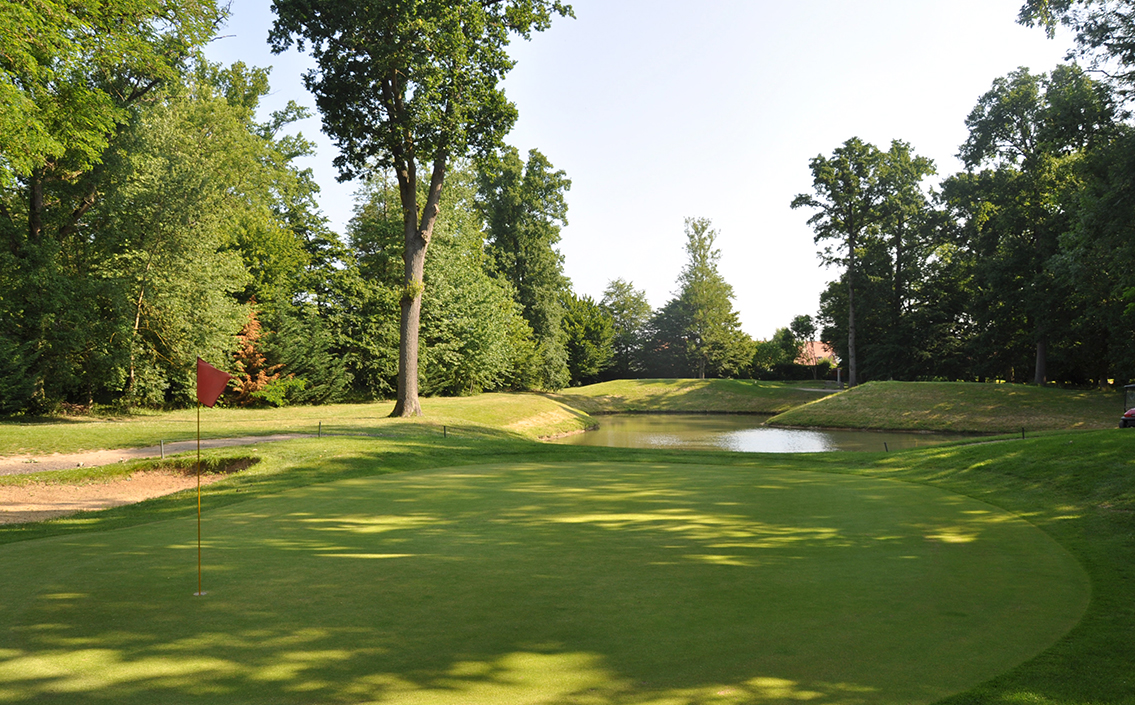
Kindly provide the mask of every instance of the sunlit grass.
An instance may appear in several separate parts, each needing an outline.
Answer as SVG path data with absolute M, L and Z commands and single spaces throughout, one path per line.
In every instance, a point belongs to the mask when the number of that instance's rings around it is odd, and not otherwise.
M 11 544 L 0 551 L 0 632 L 14 637 L 0 641 L 0 702 L 65 697 L 67 702 L 417 703 L 582 702 L 608 703 L 765 702 L 804 696 L 816 702 L 923 703 L 978 684 L 1044 649 L 1075 624 L 1088 599 L 1087 580 L 1071 556 L 1026 522 L 973 499 L 914 484 L 793 469 L 619 462 L 529 462 L 470 466 L 349 479 L 307 486 L 208 511 L 205 522 L 205 598 L 194 598 L 194 522 L 188 517 L 122 529 Z
M 772 382 L 751 380 L 699 379 L 647 379 L 643 380 L 618 380 L 564 390 L 553 397 L 590 414 L 602 413 L 659 412 L 704 412 L 772 414 L 781 412 L 821 397 L 836 390 L 824 390 L 824 382 Z
M 207 549 L 222 557 L 208 568 L 206 587 L 245 584 L 236 603 L 186 602 L 183 584 L 196 582 L 183 557 L 196 555 L 191 531 L 196 495 L 184 494 L 43 523 L 0 529 L 0 702 L 237 702 L 363 702 L 391 698 L 393 702 L 682 703 L 873 702 L 885 697 L 877 685 L 788 672 L 779 666 L 791 653 L 755 655 L 747 644 L 699 661 L 688 654 L 720 637 L 696 631 L 702 622 L 728 634 L 735 626 L 721 591 L 693 591 L 637 613 L 646 621 L 671 619 L 668 636 L 641 643 L 623 660 L 612 660 L 613 647 L 571 645 L 573 618 L 594 621 L 600 634 L 636 631 L 575 603 L 581 592 L 633 596 L 658 582 L 650 571 L 769 571 L 779 564 L 785 580 L 821 582 L 828 572 L 802 572 L 800 560 L 782 560 L 790 551 L 844 552 L 852 569 L 855 549 L 886 551 L 917 535 L 919 551 L 894 553 L 893 563 L 926 563 L 925 557 L 1001 545 L 994 537 L 1022 519 L 1041 529 L 1071 554 L 1090 578 L 1091 601 L 1074 629 L 1026 663 L 1005 666 L 947 703 L 1131 703 L 1135 639 L 1135 434 L 1117 429 L 1014 438 L 888 454 L 751 455 L 550 446 L 533 440 L 561 422 L 536 421 L 526 428 L 506 427 L 558 409 L 534 396 L 531 409 L 518 408 L 510 394 L 505 410 L 461 400 L 432 409 L 419 421 L 389 423 L 380 404 L 339 414 L 370 435 L 313 438 L 259 446 L 256 466 L 204 489 L 206 520 L 224 531 L 206 534 Z M 957 512 L 934 520 L 921 511 L 901 530 L 853 531 L 830 521 L 831 504 L 811 508 L 812 522 L 778 522 L 754 506 L 753 492 L 775 498 L 771 511 L 784 512 L 812 476 L 859 475 L 945 489 Z M 433 587 L 447 569 L 466 569 L 453 584 L 482 588 L 493 572 L 473 570 L 484 543 L 464 528 L 444 553 L 435 548 L 465 522 L 487 537 L 517 587 L 539 575 L 561 576 L 562 594 L 534 591 L 482 607 L 478 593 L 467 611 L 438 610 L 446 601 Z M 533 531 L 574 550 L 601 548 L 600 565 L 641 561 L 642 570 L 620 580 L 582 580 L 594 566 L 521 557 Z M 367 640 L 359 617 L 383 605 L 392 591 L 412 601 L 407 609 L 434 630 L 415 639 Z M 506 472 L 495 479 L 481 468 L 564 463 L 585 467 L 611 463 L 627 468 L 622 477 L 598 485 L 586 471 L 568 485 Z M 887 609 L 866 615 L 847 604 L 810 632 L 820 642 L 853 625 L 889 626 Z M 551 638 L 491 642 L 500 613 L 524 607 L 526 618 L 506 622 L 522 635 L 530 622 L 564 630 Z M 247 412 L 269 433 L 335 409 Z M 660 650 L 686 660 L 662 686 L 633 677 L 653 662 Z M 677 468 L 685 482 L 715 484 L 714 499 L 691 503 L 687 486 L 650 481 L 663 468 Z M 395 479 L 418 482 L 411 497 L 361 491 Z M 904 670 L 942 668 L 936 656 L 901 650 Z M 465 489 L 428 485 L 434 468 L 447 468 Z M 493 480 L 498 499 L 469 503 L 467 493 Z M 708 467 L 751 480 L 742 489 L 702 471 Z M 392 655 L 405 657 L 401 666 L 382 669 L 357 666 Z M 862 634 L 832 653 L 853 653 L 877 637 Z M 967 615 L 994 615 L 984 609 L 943 611 L 943 625 Z M 320 509 L 356 490 L 357 509 Z M 324 577 L 318 594 L 299 579 L 317 567 Z M 249 455 L 249 448 L 206 452 L 212 460 Z M 859 500 L 852 514 L 870 521 L 877 505 Z M 618 544 L 658 536 L 650 553 Z M 956 630 L 957 643 L 973 649 L 973 630 Z M 1008 589 L 993 603 L 1018 604 L 1019 590 Z M 448 646 L 449 652 L 420 651 L 430 638 Z M 576 503 L 569 511 L 546 511 L 551 500 Z M 304 500 L 287 511 L 276 502 L 295 495 Z M 980 579 L 998 585 L 1004 571 L 987 571 Z M 435 510 L 408 511 L 421 498 Z M 295 611 L 297 624 L 272 621 Z M 779 632 L 760 630 L 758 646 Z M 692 672 L 706 660 L 720 670 Z M 223 618 L 238 606 L 243 610 L 235 622 Z M 294 565 L 287 579 L 273 565 Z M 107 425 L 131 433 L 131 421 Z M 108 443 L 127 446 L 104 428 Z M 1036 572 L 1040 566 L 1029 562 L 1018 573 Z M 803 624 L 812 612 L 791 615 Z M 884 589 L 891 573 L 877 574 Z M 72 443 L 61 435 L 46 443 Z
M 244 409 L 208 408 L 201 410 L 201 435 L 204 439 L 276 434 L 344 434 L 404 437 L 440 435 L 451 429 L 457 432 L 536 438 L 581 430 L 589 425 L 585 414 L 538 394 L 487 394 L 470 397 L 422 399 L 425 416 L 414 419 L 390 419 L 393 402 L 293 407 L 278 409 Z M 162 413 L 144 413 L 116 418 L 78 418 L 26 421 L 16 419 L 0 422 L 0 456 L 78 452 L 86 450 L 156 446 L 160 443 L 196 439 L 198 414 L 196 408 Z
M 873 382 L 786 411 L 770 420 L 770 425 L 836 428 L 867 428 L 885 430 L 948 431 L 971 433 L 1013 433 L 1073 429 L 1103 429 L 1116 427 L 1122 411 L 1120 393 L 1095 390 L 1070 390 L 1022 385 L 963 383 L 905 382 Z

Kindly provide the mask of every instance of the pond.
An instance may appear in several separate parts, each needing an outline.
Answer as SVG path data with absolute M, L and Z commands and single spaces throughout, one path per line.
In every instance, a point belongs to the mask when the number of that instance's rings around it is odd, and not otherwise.
M 893 451 L 939 444 L 964 437 L 957 434 L 904 433 L 900 432 L 807 430 L 774 428 L 761 425 L 769 417 L 756 415 L 670 414 L 659 415 L 629 414 L 599 417 L 599 429 L 559 438 L 552 442 L 563 444 L 643 448 L 670 448 L 756 452 Z

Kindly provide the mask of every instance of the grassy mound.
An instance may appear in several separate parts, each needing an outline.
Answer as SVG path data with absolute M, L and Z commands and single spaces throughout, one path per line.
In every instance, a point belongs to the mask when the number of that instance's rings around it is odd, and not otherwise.
M 776 414 L 814 400 L 831 392 L 821 391 L 815 387 L 824 383 L 789 383 L 746 380 L 704 379 L 652 379 L 648 380 L 618 380 L 570 389 L 551 397 L 589 414 L 630 413 L 731 413 Z
M 942 431 L 978 433 L 1018 433 L 1022 430 L 1036 431 L 1115 428 L 1122 412 L 1120 394 L 1094 390 L 1067 390 L 1049 387 L 999 384 L 907 382 L 872 382 L 783 412 L 769 421 L 769 425 L 835 428 L 864 428 L 886 430 Z

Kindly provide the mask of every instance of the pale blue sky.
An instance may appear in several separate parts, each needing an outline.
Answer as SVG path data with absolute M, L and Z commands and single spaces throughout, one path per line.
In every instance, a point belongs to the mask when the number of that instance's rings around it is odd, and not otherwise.
M 961 169 L 954 156 L 967 135 L 963 120 L 994 79 L 1022 65 L 1044 73 L 1061 61 L 1071 41 L 1065 33 L 1049 41 L 1042 31 L 1014 23 L 1022 0 L 684 0 L 573 0 L 577 19 L 558 19 L 548 31 L 513 45 L 518 62 L 506 82 L 506 92 L 519 108 L 520 120 L 508 140 L 523 152 L 535 146 L 572 179 L 568 218 L 560 248 L 576 292 L 599 298 L 608 281 L 621 276 L 645 291 L 655 308 L 669 300 L 684 259 L 684 217 L 709 217 L 719 232 L 720 270 L 733 286 L 744 329 L 755 338 L 766 338 L 796 315 L 816 312 L 819 293 L 838 272 L 820 266 L 805 212 L 788 208 L 794 195 L 811 190 L 808 160 L 856 136 L 886 149 L 893 138 L 909 142 L 916 153 L 935 159 L 941 177 Z M 295 52 L 272 57 L 265 42 L 272 19 L 270 0 L 234 0 L 232 22 L 206 52 L 212 60 L 274 67 L 266 111 L 292 100 L 315 107 L 299 76 L 311 61 Z M 320 204 L 338 233 L 351 215 L 355 184 L 335 182 L 334 145 L 319 132 L 318 116 L 299 127 L 320 144 L 318 156 L 309 162 L 323 190 Z

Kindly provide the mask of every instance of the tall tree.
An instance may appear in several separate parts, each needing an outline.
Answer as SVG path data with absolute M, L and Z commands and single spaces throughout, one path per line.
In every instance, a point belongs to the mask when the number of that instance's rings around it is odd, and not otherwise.
M 572 184 L 562 170 L 555 170 L 547 158 L 537 150 L 530 150 L 527 162 L 522 161 L 517 150 L 509 145 L 491 159 L 482 160 L 478 199 L 487 230 L 488 241 L 489 269 L 499 278 L 510 283 L 535 336 L 538 356 L 539 386 L 546 389 L 556 389 L 565 386 L 570 378 L 562 319 L 564 314 L 563 300 L 570 292 L 570 283 L 563 271 L 563 256 L 554 248 L 560 239 L 560 229 L 567 224 L 565 194 Z
M 571 375 L 571 384 L 576 386 L 598 382 L 600 373 L 610 364 L 613 353 L 614 326 L 612 316 L 589 296 L 579 297 L 569 291 L 565 301 L 564 325 L 566 336 L 568 362 Z
M 687 262 L 678 278 L 679 289 L 675 297 L 656 313 L 650 325 L 651 331 L 650 353 L 654 370 L 665 375 L 691 375 L 699 378 L 734 376 L 746 368 L 752 357 L 752 341 L 740 328 L 739 316 L 733 307 L 733 288 L 717 270 L 721 252 L 715 247 L 717 232 L 707 218 L 686 218 L 685 225 Z
M 1072 212 L 1060 202 L 1075 174 L 1074 165 L 1082 151 L 1114 134 L 1116 107 L 1105 87 L 1092 81 L 1079 67 L 1064 64 L 1050 74 L 1035 75 L 1024 67 L 994 81 L 993 87 L 981 97 L 966 121 L 971 133 L 958 154 L 970 170 L 980 166 L 995 170 L 1000 177 L 983 180 L 988 185 L 996 183 L 1009 190 L 996 196 L 1004 205 L 1002 223 L 1014 220 L 1009 230 L 1003 231 L 981 267 L 1004 280 L 1000 294 L 1018 298 L 1035 346 L 1034 384 L 1043 384 L 1048 376 L 1049 344 L 1057 332 L 1060 310 L 1068 295 L 1060 281 L 1054 277 L 1049 264 L 1060 248 L 1059 237 L 1071 227 Z
M 631 282 L 618 278 L 609 282 L 599 305 L 611 316 L 614 331 L 612 364 L 608 372 L 616 378 L 632 378 L 644 372 L 642 350 L 645 343 L 645 331 L 651 317 L 652 311 L 644 291 L 635 288 Z
M 876 367 L 888 369 L 890 378 L 912 378 L 916 365 L 911 356 L 917 346 L 908 315 L 914 303 L 913 297 L 922 275 L 922 268 L 930 255 L 929 246 L 937 223 L 923 184 L 925 178 L 936 173 L 933 162 L 914 153 L 908 143 L 893 139 L 890 149 L 883 154 L 879 170 L 879 246 L 888 292 L 887 311 L 882 316 L 886 322 L 881 339 L 873 341 L 875 349 L 874 355 Z
M 856 292 L 858 284 L 858 263 L 859 249 L 867 244 L 866 240 L 877 233 L 882 197 L 879 186 L 879 169 L 884 157 L 878 148 L 854 137 L 835 150 L 830 158 L 819 155 L 810 161 L 814 194 L 798 194 L 791 203 L 792 208 L 811 208 L 817 211 L 808 221 L 815 233 L 815 244 L 826 243 L 820 254 L 825 264 L 842 265 L 845 269 L 847 299 L 848 385 L 855 386 L 858 381 L 858 362 L 856 340 Z
M 69 246 L 89 244 L 91 212 L 106 191 L 114 170 L 102 166 L 108 152 L 143 106 L 162 86 L 179 80 L 188 58 L 210 37 L 223 14 L 212 0 L 188 0 L 172 3 L 161 0 L 37 0 L 0 3 L 0 188 L 0 240 L 6 245 L 1 251 L 0 336 L 19 358 L 15 369 L 31 379 L 35 404 L 46 410 L 64 390 L 84 386 L 89 400 L 96 388 L 91 373 L 106 381 L 118 367 L 118 356 L 107 345 L 120 338 L 112 323 L 116 284 L 87 276 L 76 277 L 74 253 L 64 253 Z M 78 373 L 80 359 L 87 370 Z
M 1060 24 L 1075 32 L 1079 55 L 1090 60 L 1092 68 L 1101 71 L 1118 85 L 1122 93 L 1130 94 L 1135 87 L 1135 5 L 1129 0 L 1026 0 L 1019 13 L 1019 22 L 1029 26 L 1042 26 L 1051 38 Z
M 465 161 L 454 164 L 447 182 L 447 198 L 441 203 L 430 256 L 425 266 L 422 308 L 421 382 L 423 394 L 465 394 L 501 388 L 526 388 L 531 383 L 534 352 L 531 329 L 523 318 L 509 282 L 489 275 L 480 213 L 474 201 L 477 191 L 477 176 Z M 396 191 L 389 179 L 372 179 L 360 193 L 359 205 L 348 229 L 356 257 L 357 266 L 377 291 L 386 293 L 368 304 L 367 315 L 356 320 L 352 328 L 369 333 L 370 344 L 380 343 L 374 333 L 384 329 L 387 340 L 396 337 L 398 310 L 396 295 L 402 280 L 397 264 L 401 223 Z
M 282 52 L 294 43 L 301 49 L 310 44 L 317 66 L 305 74 L 305 85 L 315 94 L 326 132 L 334 138 L 342 154 L 335 160 L 343 180 L 374 169 L 393 170 L 397 180 L 403 219 L 403 283 L 400 305 L 398 392 L 394 416 L 421 415 L 418 393 L 418 348 L 425 259 L 435 224 L 448 167 L 452 160 L 472 152 L 486 156 L 499 144 L 516 119 L 516 110 L 498 85 L 514 62 L 506 53 L 511 33 L 526 37 L 549 26 L 553 14 L 571 15 L 571 8 L 558 0 L 461 0 L 405 2 L 394 0 L 327 0 L 314 7 L 310 0 L 276 0 L 273 6 L 277 16 L 269 38 L 274 51 Z M 419 200 L 418 175 L 419 164 L 430 172 L 424 203 Z
M 800 345 L 804 362 L 812 368 L 813 379 L 817 378 L 818 357 L 815 344 L 817 329 L 812 316 L 805 314 L 794 317 L 790 324 L 789 329 L 795 341 Z

